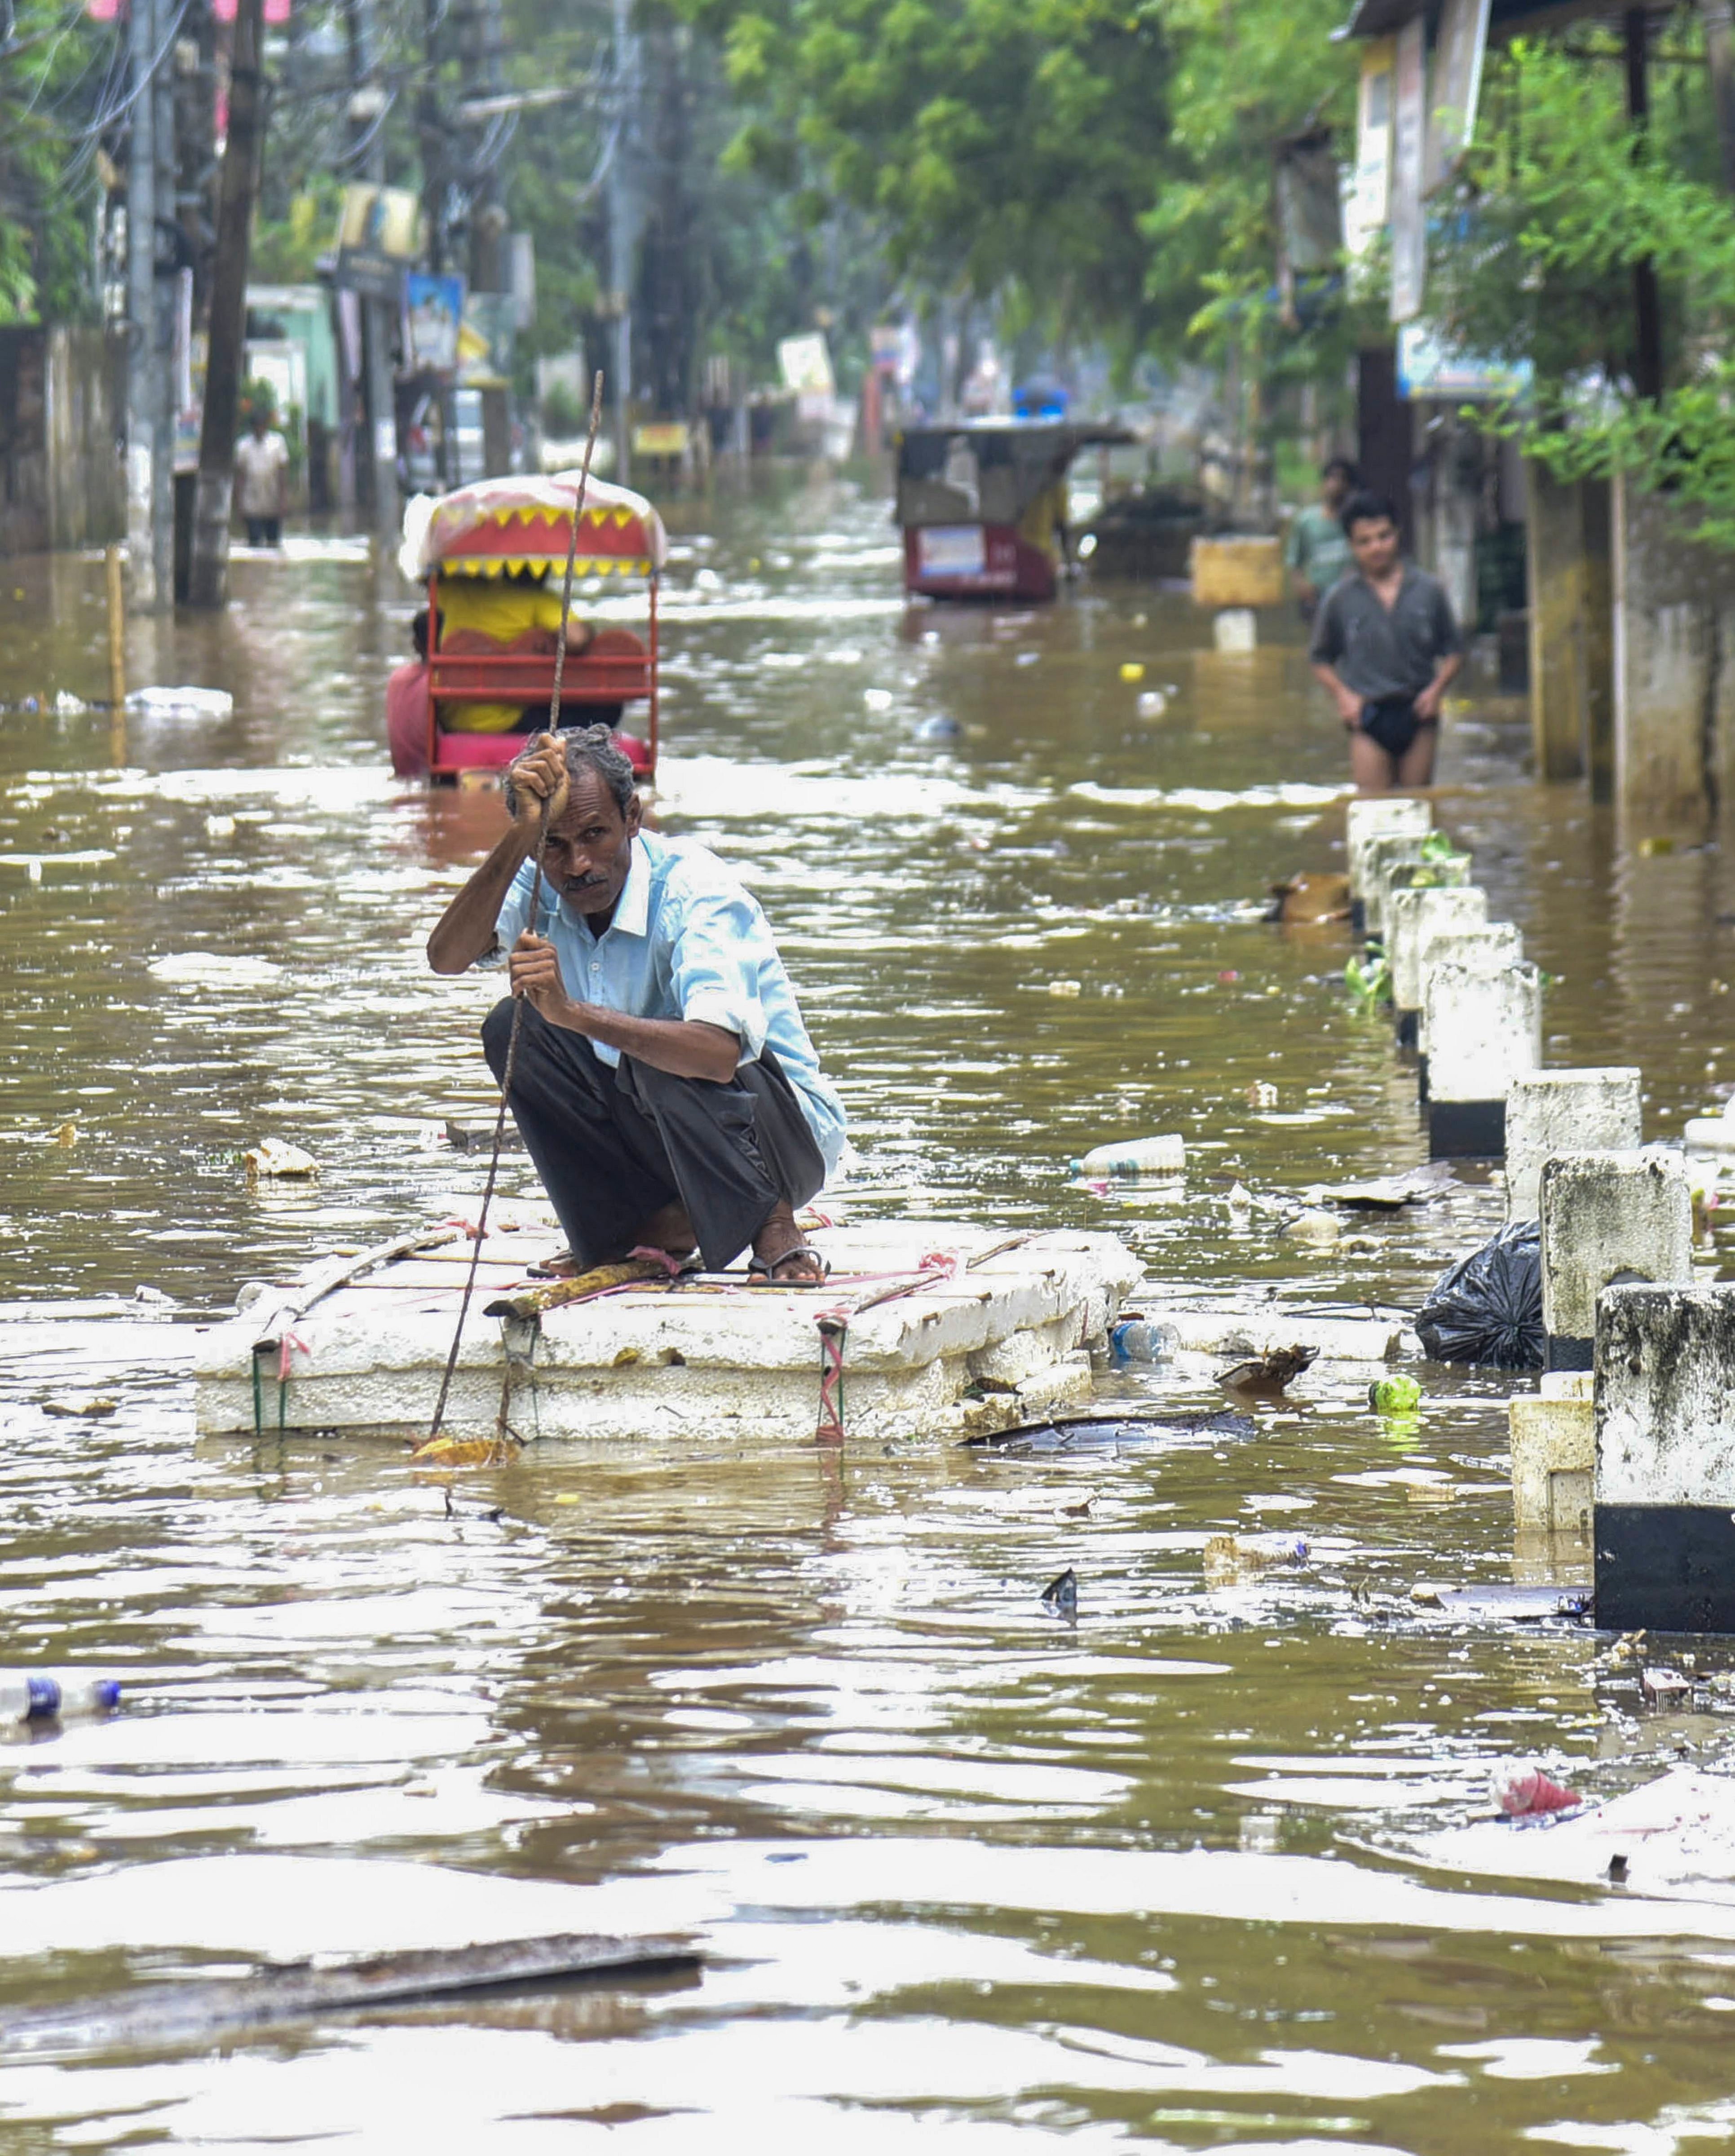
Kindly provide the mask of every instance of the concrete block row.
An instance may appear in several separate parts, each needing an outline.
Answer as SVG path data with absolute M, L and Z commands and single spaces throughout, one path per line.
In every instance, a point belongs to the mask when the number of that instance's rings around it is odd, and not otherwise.
M 1349 855 L 1356 916 L 1385 948 L 1399 1043 L 1416 1051 L 1433 1155 L 1503 1158 L 1509 1219 L 1538 1220 L 1546 1368 L 1537 1394 L 1510 1404 L 1514 1512 L 1519 1532 L 1591 1537 L 1598 1624 L 1603 1629 L 1735 1633 L 1735 1287 L 1693 1285 L 1691 1193 L 1684 1158 L 1642 1144 L 1640 1070 L 1631 1068 L 1543 1069 L 1540 975 L 1524 961 L 1517 929 L 1489 920 L 1486 896 L 1429 838 L 1425 804 L 1405 800 L 1352 803 Z
M 1416 1054 L 1419 1103 L 1427 1122 L 1430 1158 L 1504 1157 L 1507 1101 L 1512 1081 L 1539 1067 L 1542 1058 L 1542 977 L 1525 959 L 1517 927 L 1489 920 L 1486 895 L 1473 882 L 1471 855 L 1434 844 L 1430 806 L 1407 797 L 1353 801 L 1348 808 L 1348 847 L 1353 916 L 1384 951 L 1399 1046 Z

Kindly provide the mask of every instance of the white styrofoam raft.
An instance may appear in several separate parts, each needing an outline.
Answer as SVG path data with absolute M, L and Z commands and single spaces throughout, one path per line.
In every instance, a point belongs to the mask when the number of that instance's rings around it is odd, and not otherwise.
M 843 1383 L 845 1429 L 864 1437 L 951 1433 L 1009 1423 L 1089 1394 L 1091 1346 L 1099 1345 L 1142 1268 L 1114 1235 L 1059 1231 L 1031 1236 L 1004 1250 L 1004 1231 L 945 1223 L 893 1223 L 817 1229 L 811 1239 L 832 1261 L 833 1278 L 823 1290 L 747 1287 L 741 1277 L 629 1291 L 546 1313 L 532 1323 L 487 1317 L 484 1306 L 517 1287 L 557 1240 L 547 1234 L 490 1235 L 454 1378 L 444 1428 L 455 1437 L 491 1434 L 506 1388 L 509 1419 L 525 1437 L 648 1440 L 666 1433 L 810 1437 L 819 1414 L 820 1313 L 848 1312 Z M 275 1428 L 412 1438 L 425 1435 L 452 1337 L 469 1244 L 394 1262 L 286 1318 L 295 1291 L 275 1289 L 203 1336 L 195 1358 L 199 1428 L 212 1434 Z M 916 1275 L 937 1254 L 956 1269 L 891 1300 L 857 1307 Z M 280 1345 L 256 1357 L 261 1337 Z

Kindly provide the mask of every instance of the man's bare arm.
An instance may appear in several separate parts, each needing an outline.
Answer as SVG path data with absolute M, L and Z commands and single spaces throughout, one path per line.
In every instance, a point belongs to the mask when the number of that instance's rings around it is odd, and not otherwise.
M 1420 717 L 1429 720 L 1436 719 L 1440 714 L 1445 689 L 1461 670 L 1464 662 L 1461 652 L 1445 654 L 1438 663 L 1434 678 L 1415 700 L 1415 709 Z
M 461 973 L 494 948 L 498 916 L 517 871 L 536 848 L 545 801 L 551 822 L 559 815 L 566 803 L 567 788 L 564 750 L 552 736 L 544 733 L 512 772 L 520 810 L 515 823 L 446 909 L 428 942 L 427 954 L 433 971 L 450 976 Z
M 497 919 L 517 872 L 535 847 L 536 830 L 513 824 L 448 906 L 428 941 L 427 953 L 430 967 L 439 974 L 459 975 L 494 947 Z
M 1359 722 L 1363 704 L 1363 699 L 1343 683 L 1332 667 L 1322 662 L 1314 662 L 1312 667 L 1316 677 L 1332 696 L 1344 724 L 1353 727 Z

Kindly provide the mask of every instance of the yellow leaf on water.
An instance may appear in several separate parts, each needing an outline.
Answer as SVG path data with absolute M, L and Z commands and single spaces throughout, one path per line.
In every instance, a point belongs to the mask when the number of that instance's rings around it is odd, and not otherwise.
M 53 1142 L 63 1148 L 71 1147 L 76 1142 L 78 1133 L 75 1122 L 69 1121 L 57 1127 L 53 1135 Z
M 495 1466 L 508 1464 L 516 1457 L 518 1448 L 514 1442 L 495 1437 L 475 1439 L 440 1437 L 419 1445 L 411 1455 L 413 1463 L 424 1466 Z

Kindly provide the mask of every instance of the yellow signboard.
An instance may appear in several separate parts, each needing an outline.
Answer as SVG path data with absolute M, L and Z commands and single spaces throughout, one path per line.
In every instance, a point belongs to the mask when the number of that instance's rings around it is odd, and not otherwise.
M 689 448 L 690 430 L 686 424 L 676 422 L 645 423 L 634 427 L 631 448 L 635 454 L 650 457 L 676 459 L 685 457 Z

